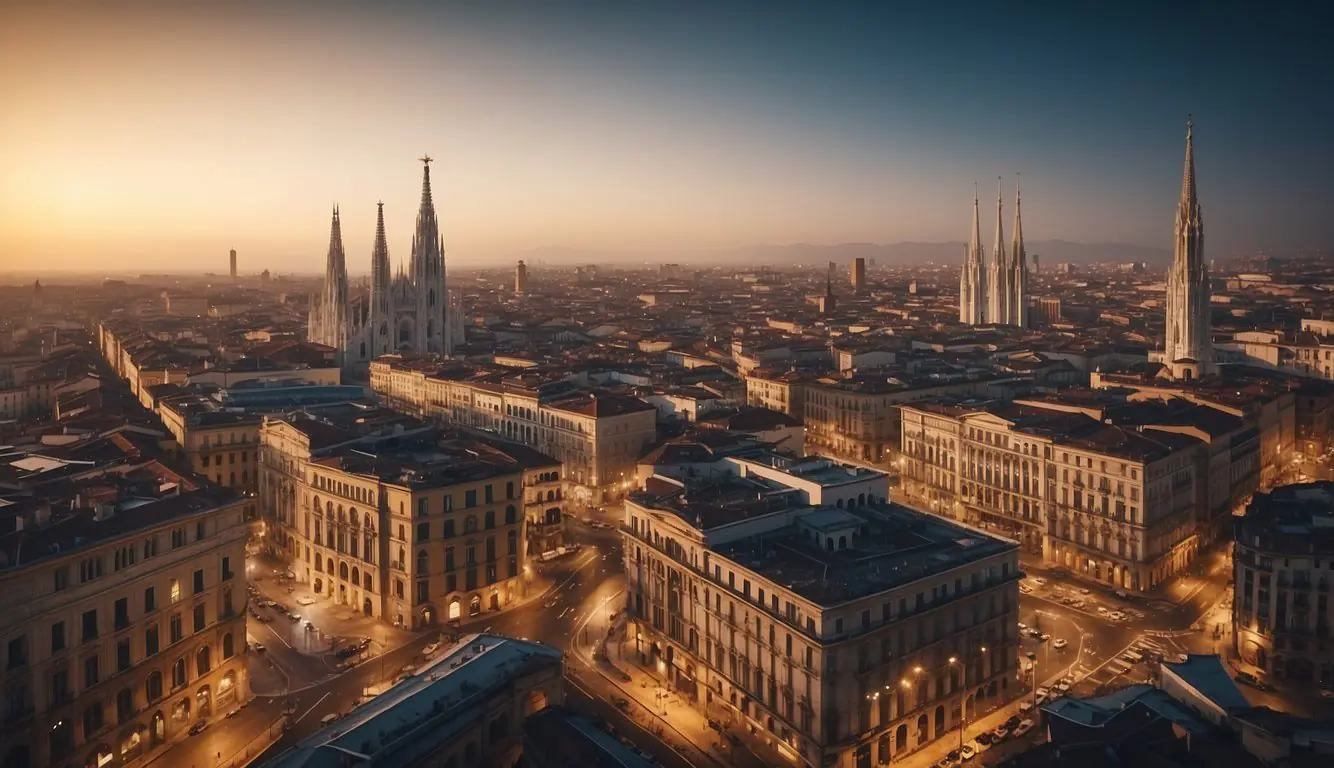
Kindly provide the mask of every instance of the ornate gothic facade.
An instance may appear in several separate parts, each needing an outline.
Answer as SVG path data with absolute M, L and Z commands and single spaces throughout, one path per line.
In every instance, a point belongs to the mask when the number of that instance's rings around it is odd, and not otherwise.
M 382 355 L 400 352 L 450 354 L 455 343 L 462 342 L 462 318 L 457 299 L 447 291 L 443 240 L 440 235 L 430 187 L 429 158 L 425 156 L 421 197 L 409 262 L 392 277 L 384 221 L 382 202 L 379 206 L 373 250 L 369 291 L 352 296 L 349 287 L 338 207 L 334 209 L 323 291 L 310 304 L 309 339 L 336 348 L 343 368 L 363 373 L 371 360 Z
M 1001 193 L 998 187 L 996 231 L 992 258 L 988 264 L 981 242 L 978 200 L 975 194 L 972 233 L 961 273 L 959 315 L 961 323 L 973 325 L 993 324 L 1026 327 L 1028 323 L 1028 277 L 1025 245 L 1023 239 L 1018 187 L 1016 187 L 1016 207 L 1014 240 L 1007 255 L 1003 233 L 1003 206 Z
M 1167 279 L 1165 343 L 1159 359 L 1175 379 L 1197 378 L 1212 372 L 1215 362 L 1212 346 L 1209 277 L 1203 254 L 1203 229 L 1201 209 L 1197 194 L 1193 153 L 1193 122 L 1187 122 L 1186 153 L 1181 196 L 1175 220 L 1174 257 Z

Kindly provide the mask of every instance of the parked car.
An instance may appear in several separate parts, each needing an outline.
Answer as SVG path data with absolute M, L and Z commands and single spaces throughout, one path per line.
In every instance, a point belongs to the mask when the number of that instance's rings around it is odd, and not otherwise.
M 422 652 L 424 656 L 429 657 L 433 655 L 440 647 L 438 643 L 431 643 L 424 647 Z
M 258 653 L 264 653 L 266 650 L 266 646 L 259 642 L 255 642 L 252 646 L 253 650 Z
M 1079 589 L 1079 594 L 1087 595 L 1091 594 L 1091 590 L 1087 587 L 1083 587 Z
M 1032 720 L 1024 718 L 1016 728 L 1013 734 L 1015 738 L 1021 738 L 1033 728 L 1034 724 Z
M 1022 718 L 1018 716 L 1010 716 L 1003 725 L 1009 731 L 1013 731 L 1019 724 Z M 1021 703 L 1021 711 L 1023 710 L 1023 706 Z
M 308 620 L 304 622 L 304 627 L 305 631 L 315 631 L 316 628 L 312 621 Z
M 1033 650 L 1028 650 L 1024 652 L 1027 659 L 1032 660 L 1036 660 L 1036 654 Z
M 1034 577 L 1033 582 L 1040 586 L 1044 586 L 1048 583 L 1046 578 L 1041 577 Z
M 1050 635 L 1046 633 L 1039 632 L 1037 639 L 1042 642 L 1046 642 L 1050 639 Z
M 993 736 L 991 732 L 982 732 L 975 738 L 976 744 L 983 746 L 988 746 L 991 744 Z
M 1009 737 L 1010 726 L 1003 724 L 996 727 L 991 733 L 993 743 L 1000 743 Z
M 288 615 L 289 620 L 293 623 L 298 623 L 301 619 L 301 615 L 293 613 Z
M 1083 610 L 1086 606 L 1086 602 L 1082 599 L 1075 599 L 1070 606 L 1078 610 Z
M 201 718 L 188 729 L 188 735 L 193 736 L 197 735 L 205 730 L 209 725 L 209 720 L 206 718 Z
M 1062 638 L 1058 638 L 1052 642 L 1052 647 L 1058 650 L 1064 649 L 1067 645 L 1067 641 Z
M 1263 691 L 1269 691 L 1273 690 L 1273 686 L 1259 679 L 1253 674 L 1246 672 L 1239 672 L 1234 681 Z
M 973 743 L 969 743 L 964 745 L 960 751 L 961 758 L 965 761 L 972 759 L 977 753 L 977 751 Z
M 1096 610 L 1099 615 L 1105 616 L 1109 613 L 1108 609 L 1100 605 L 1101 606 L 1097 606 Z

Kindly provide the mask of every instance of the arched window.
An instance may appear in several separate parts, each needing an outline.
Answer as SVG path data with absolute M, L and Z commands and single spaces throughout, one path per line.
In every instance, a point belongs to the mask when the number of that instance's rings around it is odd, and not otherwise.
M 171 670 L 171 683 L 173 690 L 185 685 L 187 681 L 187 673 L 185 660 L 183 657 L 177 659 L 173 664 Z
M 208 645 L 204 645 L 199 648 L 196 654 L 196 673 L 199 678 L 207 674 L 211 669 L 211 652 Z
M 163 684 L 161 672 L 155 670 L 149 674 L 145 682 L 145 688 L 146 698 L 148 702 L 156 701 L 162 697 L 163 689 Z
M 116 698 L 117 714 L 117 720 L 118 724 L 122 724 L 133 718 L 135 713 L 133 693 L 128 687 L 119 691 Z
M 373 577 L 371 572 L 369 570 L 363 574 L 363 588 L 367 591 L 373 591 Z

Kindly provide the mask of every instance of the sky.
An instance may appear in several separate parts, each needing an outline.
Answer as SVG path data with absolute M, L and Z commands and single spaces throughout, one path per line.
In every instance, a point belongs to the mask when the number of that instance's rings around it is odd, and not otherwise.
M 505 264 L 532 248 L 699 250 L 769 244 L 964 240 L 968 235 L 975 182 L 987 211 L 1003 176 L 1008 232 L 1016 173 L 1022 174 L 1025 237 L 1170 247 L 1188 114 L 1192 114 L 1208 256 L 1327 247 L 1334 243 L 1334 141 L 1334 49 L 1322 34 L 1334 17 L 1319 4 L 1204 1 L 867 3 L 835 2 L 395 2 L 0 2 L 0 269 L 225 271 L 228 248 L 239 250 L 242 271 L 322 271 L 332 205 L 339 204 L 351 271 L 368 269 L 377 201 L 384 201 L 391 259 L 407 259 L 420 189 L 421 155 L 431 154 L 435 200 L 450 264 Z M 985 242 L 995 213 L 983 213 Z

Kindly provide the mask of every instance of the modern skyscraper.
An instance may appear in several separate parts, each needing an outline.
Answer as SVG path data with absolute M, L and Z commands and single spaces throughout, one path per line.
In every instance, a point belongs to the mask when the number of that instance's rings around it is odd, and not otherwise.
M 990 264 L 986 288 L 987 302 L 987 322 L 993 324 L 1008 324 L 1010 320 L 1010 290 L 1011 268 L 1006 254 L 1003 233 L 1003 205 L 1000 181 L 998 176 L 997 216 L 992 259 Z
M 527 276 L 527 268 L 524 261 L 520 260 L 516 266 L 515 277 L 515 295 L 522 296 L 526 294 Z
M 234 280 L 238 277 L 237 265 L 237 253 L 235 249 L 231 249 L 229 253 L 230 257 L 230 277 Z
M 1195 378 L 1213 371 L 1214 362 L 1211 339 L 1210 294 L 1207 268 L 1203 254 L 1203 229 L 1201 209 L 1197 194 L 1193 150 L 1193 122 L 1188 120 L 1182 190 L 1175 221 L 1174 258 L 1167 280 L 1165 344 L 1161 360 L 1177 379 Z
M 865 289 L 866 281 L 866 260 L 861 257 L 856 257 L 851 264 L 850 277 L 854 292 L 860 292 Z
M 959 317 L 961 323 L 971 325 L 981 325 L 987 323 L 987 298 L 986 279 L 987 275 L 984 265 L 985 256 L 980 241 L 980 225 L 978 201 L 975 189 L 972 232 L 970 243 L 966 250 L 965 261 L 961 271 Z

